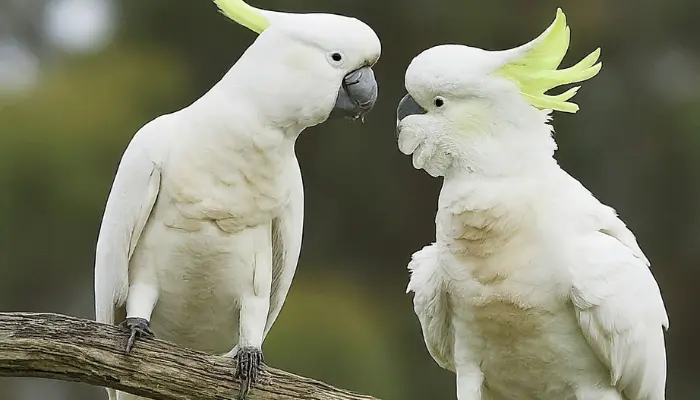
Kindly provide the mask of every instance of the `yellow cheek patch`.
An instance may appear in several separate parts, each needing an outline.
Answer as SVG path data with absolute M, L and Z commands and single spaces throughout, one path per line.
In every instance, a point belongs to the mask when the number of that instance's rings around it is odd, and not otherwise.
M 483 104 L 477 101 L 467 101 L 465 104 L 453 113 L 454 117 L 452 120 L 453 124 L 453 131 L 458 135 L 466 135 L 471 137 L 476 134 L 488 132 L 492 121 L 493 121 L 493 116 L 490 108 Z
M 218 7 L 222 14 L 241 25 L 259 34 L 269 27 L 270 23 L 260 11 L 244 2 L 243 0 L 214 0 L 214 2 Z
M 563 12 L 559 7 L 554 21 L 538 38 L 512 51 L 519 53 L 519 57 L 507 63 L 496 71 L 495 75 L 511 80 L 518 86 L 524 98 L 531 104 L 540 109 L 548 109 L 574 113 L 579 110 L 578 105 L 567 101 L 575 95 L 580 87 L 575 87 L 557 95 L 548 95 L 544 93 L 561 85 L 585 81 L 593 77 L 600 71 L 602 64 L 597 62 L 600 55 L 600 47 L 572 67 L 557 70 L 569 47 L 570 41 L 570 30 L 566 23 L 566 18 Z

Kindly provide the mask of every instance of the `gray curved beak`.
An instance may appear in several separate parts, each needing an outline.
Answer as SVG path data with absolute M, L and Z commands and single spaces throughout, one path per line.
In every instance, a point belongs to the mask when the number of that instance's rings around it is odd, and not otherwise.
M 349 118 L 353 120 L 358 119 L 363 119 L 365 114 L 372 110 L 377 99 L 378 95 L 378 85 L 371 67 L 363 67 L 347 74 L 344 78 L 338 93 L 335 106 L 329 118 L 344 117 Z
M 400 121 L 407 117 L 411 115 L 417 115 L 426 114 L 427 110 L 420 106 L 410 94 L 406 94 L 401 100 L 398 105 L 397 110 L 397 120 Z

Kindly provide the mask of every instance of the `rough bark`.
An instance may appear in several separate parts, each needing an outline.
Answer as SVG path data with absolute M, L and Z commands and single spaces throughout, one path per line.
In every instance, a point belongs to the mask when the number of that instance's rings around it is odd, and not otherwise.
M 239 385 L 233 378 L 233 360 L 183 348 L 167 342 L 155 339 L 140 339 L 130 355 L 124 354 L 126 334 L 115 327 L 88 320 L 55 314 L 0 313 L 0 377 L 37 377 L 79 382 L 111 388 L 158 400 L 183 400 L 187 399 L 210 400 L 237 399 Z M 372 397 L 352 393 L 315 380 L 267 367 L 261 383 L 249 393 L 248 400 L 378 400 Z

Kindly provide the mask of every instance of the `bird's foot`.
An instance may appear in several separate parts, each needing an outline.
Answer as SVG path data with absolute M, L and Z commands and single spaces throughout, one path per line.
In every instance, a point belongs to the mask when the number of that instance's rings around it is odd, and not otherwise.
M 154 335 L 150 328 L 150 323 L 146 319 L 135 317 L 127 318 L 118 326 L 122 329 L 127 331 L 130 335 L 127 342 L 126 347 L 126 353 L 129 354 L 133 348 L 136 338 L 154 337 Z
M 265 364 L 263 353 L 259 348 L 253 347 L 241 347 L 235 357 L 236 363 L 235 378 L 239 380 L 241 386 L 239 400 L 244 400 L 252 387 L 256 384 Z

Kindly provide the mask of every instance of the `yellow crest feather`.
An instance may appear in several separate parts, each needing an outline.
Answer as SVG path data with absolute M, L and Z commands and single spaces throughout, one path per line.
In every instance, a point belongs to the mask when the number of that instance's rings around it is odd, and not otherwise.
M 566 23 L 566 18 L 562 10 L 558 8 L 555 20 L 539 37 L 530 43 L 523 46 L 525 50 L 523 55 L 517 59 L 508 63 L 495 73 L 516 83 L 525 99 L 534 106 L 541 109 L 549 109 L 572 113 L 577 112 L 579 108 L 577 104 L 567 101 L 574 96 L 580 87 L 575 87 L 557 95 L 548 95 L 544 92 L 559 86 L 588 80 L 600 71 L 602 64 L 597 62 L 600 55 L 600 47 L 572 67 L 557 70 L 569 47 L 570 39 L 570 30 Z
M 218 7 L 222 14 L 241 25 L 259 34 L 261 33 L 270 26 L 270 22 L 256 9 L 247 4 L 242 0 L 214 0 L 214 2 Z

